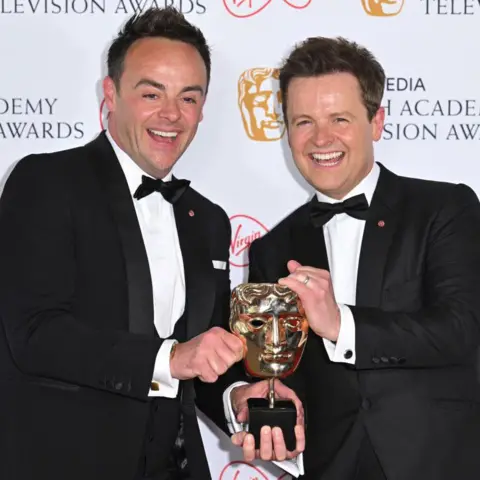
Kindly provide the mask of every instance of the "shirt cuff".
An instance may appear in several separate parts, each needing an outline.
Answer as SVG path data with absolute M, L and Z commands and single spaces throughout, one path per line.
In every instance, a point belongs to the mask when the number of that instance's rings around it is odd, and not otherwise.
M 337 363 L 346 363 L 354 365 L 356 360 L 355 341 L 355 324 L 352 312 L 348 306 L 340 304 L 338 304 L 340 312 L 340 327 L 338 339 L 335 343 L 323 338 L 323 341 L 328 355 L 331 361 Z
M 231 434 L 237 433 L 248 429 L 248 423 L 241 423 L 236 420 L 236 416 L 234 412 L 231 400 L 231 393 L 233 390 L 235 388 L 242 385 L 248 385 L 248 382 L 239 381 L 232 384 L 224 391 L 223 396 L 224 413 L 226 420 L 228 428 Z
M 172 346 L 178 341 L 174 340 L 164 340 L 158 352 L 154 366 L 153 381 L 158 382 L 158 390 L 154 390 L 150 389 L 149 393 L 149 397 L 160 397 L 175 398 L 178 392 L 179 380 L 171 377 L 170 366 L 170 353 Z
M 226 389 L 223 395 L 224 412 L 228 428 L 231 434 L 237 433 L 243 431 L 248 431 L 248 423 L 239 423 L 236 419 L 231 400 L 231 393 L 233 389 L 239 386 L 249 384 L 246 382 L 235 382 Z M 299 454 L 296 458 L 290 460 L 280 461 L 271 462 L 294 477 L 299 477 L 300 475 L 304 475 L 303 454 Z

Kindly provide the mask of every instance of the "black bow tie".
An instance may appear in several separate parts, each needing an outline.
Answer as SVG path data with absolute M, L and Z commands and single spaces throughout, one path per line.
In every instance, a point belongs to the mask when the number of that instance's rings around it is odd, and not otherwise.
M 188 187 L 190 183 L 188 180 L 176 179 L 166 182 L 160 179 L 155 179 L 146 176 L 142 176 L 142 182 L 135 192 L 133 198 L 140 199 L 149 195 L 156 190 L 161 193 L 165 200 L 173 204 L 179 200 L 179 199 Z
M 366 220 L 369 205 L 364 194 L 360 194 L 350 198 L 342 202 L 334 203 L 319 202 L 316 196 L 311 204 L 310 217 L 312 222 L 315 227 L 319 227 L 325 224 L 336 214 L 345 213 L 355 218 Z

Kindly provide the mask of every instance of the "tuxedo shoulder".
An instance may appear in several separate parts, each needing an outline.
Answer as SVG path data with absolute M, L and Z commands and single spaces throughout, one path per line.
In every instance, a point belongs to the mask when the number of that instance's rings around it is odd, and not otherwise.
M 474 190 L 469 186 L 463 183 L 456 183 L 444 181 L 431 180 L 405 177 L 398 177 L 403 184 L 404 191 L 406 192 L 408 198 L 412 199 L 417 198 L 423 203 L 431 204 L 437 206 L 450 201 L 464 201 L 468 203 L 473 202 L 478 202 L 478 197 Z
M 12 173 L 31 174 L 44 176 L 45 174 L 50 176 L 56 172 L 61 172 L 67 170 L 72 170 L 77 162 L 75 161 L 76 159 L 80 160 L 84 158 L 83 151 L 84 146 L 79 146 L 59 151 L 30 154 L 22 158 L 13 165 Z
M 226 217 L 229 222 L 228 216 L 225 210 L 218 204 L 207 198 L 207 197 L 191 187 L 189 190 L 191 196 L 191 200 L 196 206 L 196 208 L 210 212 L 210 214 L 216 214 L 223 217 Z

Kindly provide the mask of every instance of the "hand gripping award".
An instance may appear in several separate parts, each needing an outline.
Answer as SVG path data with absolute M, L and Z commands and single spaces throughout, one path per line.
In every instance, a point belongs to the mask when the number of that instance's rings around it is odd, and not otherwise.
M 296 441 L 294 428 L 296 424 L 297 414 L 294 403 L 289 400 L 275 400 L 274 379 L 282 379 L 292 374 L 298 366 L 304 351 L 308 335 L 308 322 L 302 304 L 296 293 L 284 286 L 272 283 L 243 283 L 233 289 L 231 296 L 230 328 L 233 333 L 245 339 L 247 348 L 244 364 L 248 376 L 269 380 L 269 389 L 268 398 L 252 398 L 248 400 L 249 416 L 248 431 L 254 435 L 256 445 L 260 445 L 260 431 L 263 425 L 281 427 L 287 449 L 291 451 L 295 449 Z

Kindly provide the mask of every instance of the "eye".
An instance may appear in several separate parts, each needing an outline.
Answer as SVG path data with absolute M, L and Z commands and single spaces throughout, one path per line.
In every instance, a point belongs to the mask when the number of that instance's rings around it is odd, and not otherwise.
M 337 117 L 335 120 L 336 123 L 348 123 L 348 120 L 345 118 L 341 117 Z
M 145 94 L 144 93 L 143 98 L 151 99 L 155 99 L 158 98 L 156 94 L 152 93 L 147 93 L 149 94 Z
M 193 97 L 185 97 L 182 99 L 186 102 L 185 103 L 191 104 L 195 104 L 197 103 L 197 99 Z
M 257 329 L 263 327 L 263 326 L 265 322 L 263 319 L 258 318 L 254 318 L 250 320 L 249 323 L 253 328 Z
M 311 123 L 309 120 L 302 120 L 298 122 L 297 121 L 296 126 L 302 126 L 307 125 Z

